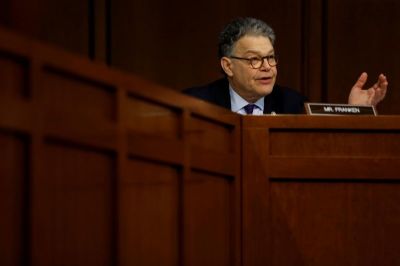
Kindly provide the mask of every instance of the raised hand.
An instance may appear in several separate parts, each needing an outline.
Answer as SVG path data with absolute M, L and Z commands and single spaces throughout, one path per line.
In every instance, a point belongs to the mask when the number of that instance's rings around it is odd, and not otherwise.
M 386 76 L 382 74 L 380 74 L 377 81 L 373 86 L 368 89 L 363 89 L 368 77 L 367 73 L 363 72 L 358 79 L 352 88 L 349 95 L 348 103 L 356 105 L 371 105 L 375 106 L 384 99 L 387 90 L 388 82 Z

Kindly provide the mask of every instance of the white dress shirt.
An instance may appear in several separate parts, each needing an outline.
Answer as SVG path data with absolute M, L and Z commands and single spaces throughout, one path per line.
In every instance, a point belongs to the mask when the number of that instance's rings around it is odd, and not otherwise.
M 238 113 L 243 115 L 247 115 L 244 109 L 245 106 L 249 104 L 253 104 L 248 102 L 235 92 L 233 88 L 229 85 L 230 96 L 231 104 L 231 108 L 232 112 Z M 264 105 L 264 97 L 263 97 L 259 99 L 254 103 L 255 107 L 253 111 L 253 115 L 263 115 Z

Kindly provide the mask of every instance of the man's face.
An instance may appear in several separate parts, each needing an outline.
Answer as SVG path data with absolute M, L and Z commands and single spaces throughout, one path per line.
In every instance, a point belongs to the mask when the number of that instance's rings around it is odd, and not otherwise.
M 223 57 L 221 60 L 221 64 L 224 70 L 227 75 L 231 85 L 240 96 L 249 102 L 254 102 L 262 97 L 271 93 L 276 80 L 277 72 L 276 66 L 272 67 L 268 64 L 267 60 L 264 60 L 263 65 L 258 69 L 253 68 L 248 60 L 240 60 L 227 57 Z M 233 48 L 232 56 L 245 58 L 262 57 L 270 55 L 274 55 L 274 49 L 269 39 L 262 36 L 244 36 L 236 42 Z

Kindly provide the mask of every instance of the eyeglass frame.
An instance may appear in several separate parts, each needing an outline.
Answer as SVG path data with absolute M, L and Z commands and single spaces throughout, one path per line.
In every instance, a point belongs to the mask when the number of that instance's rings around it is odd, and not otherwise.
M 253 69 L 260 69 L 264 64 L 264 60 L 266 60 L 268 65 L 271 67 L 274 67 L 278 65 L 278 59 L 276 55 L 275 54 L 273 55 L 269 55 L 262 57 L 256 57 L 248 58 L 233 56 L 229 56 L 229 58 L 241 60 L 245 60 L 248 61 Z M 261 60 L 261 63 L 259 67 L 254 67 L 252 61 L 253 60 Z M 269 59 L 274 57 L 276 64 L 272 65 L 270 64 Z

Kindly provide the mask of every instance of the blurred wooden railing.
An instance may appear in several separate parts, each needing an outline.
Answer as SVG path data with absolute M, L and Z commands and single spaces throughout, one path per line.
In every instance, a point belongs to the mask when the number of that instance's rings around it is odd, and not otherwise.
M 240 116 L 134 76 L 122 73 L 4 30 L 0 30 L 0 265 L 230 265 L 240 265 Z

